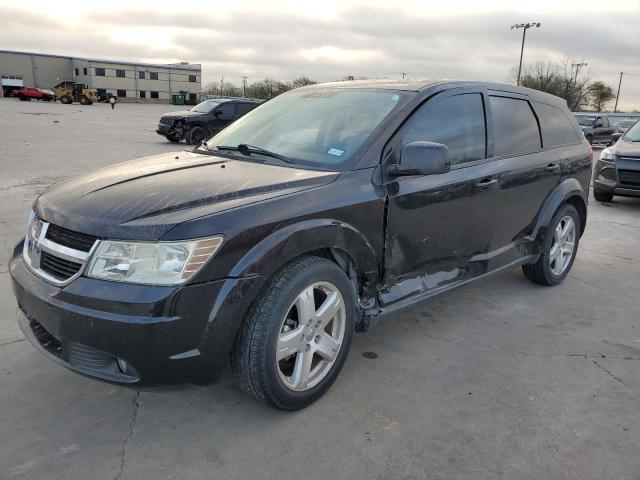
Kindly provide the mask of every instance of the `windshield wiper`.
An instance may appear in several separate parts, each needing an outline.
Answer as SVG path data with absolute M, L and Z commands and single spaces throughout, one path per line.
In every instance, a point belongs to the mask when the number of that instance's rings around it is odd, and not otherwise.
M 226 150 L 237 151 L 246 156 L 250 156 L 251 153 L 268 156 L 282 161 L 287 163 L 294 164 L 295 162 L 287 157 L 271 151 L 258 147 L 246 144 L 240 144 L 237 146 L 217 146 L 217 150 Z

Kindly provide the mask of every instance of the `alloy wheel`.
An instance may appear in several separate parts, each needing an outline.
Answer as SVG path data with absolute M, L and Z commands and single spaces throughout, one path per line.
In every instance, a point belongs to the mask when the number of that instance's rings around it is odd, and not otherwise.
M 276 348 L 276 365 L 280 379 L 289 390 L 302 391 L 311 389 L 325 378 L 336 361 L 344 339 L 346 320 L 346 308 L 342 295 L 336 286 L 328 282 L 317 282 L 307 287 L 298 295 L 289 308 L 281 325 Z
M 551 270 L 554 275 L 559 276 L 563 274 L 571 262 L 575 246 L 576 232 L 575 223 L 572 217 L 568 215 L 559 220 L 555 230 L 553 239 L 549 254 L 549 265 Z

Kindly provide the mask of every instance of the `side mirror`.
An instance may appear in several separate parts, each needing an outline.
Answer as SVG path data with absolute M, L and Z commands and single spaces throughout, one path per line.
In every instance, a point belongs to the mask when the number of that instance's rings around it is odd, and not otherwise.
M 617 142 L 621 137 L 623 134 L 624 133 L 616 132 L 612 134 L 612 140 L 613 142 Z
M 402 176 L 443 174 L 449 172 L 450 168 L 450 160 L 448 147 L 443 144 L 424 141 L 416 141 L 408 144 L 402 148 L 399 165 L 390 165 L 387 171 L 388 175 L 393 177 Z
M 214 116 L 218 117 L 222 115 L 223 114 L 223 110 L 221 109 L 216 109 L 213 111 L 214 115 Z

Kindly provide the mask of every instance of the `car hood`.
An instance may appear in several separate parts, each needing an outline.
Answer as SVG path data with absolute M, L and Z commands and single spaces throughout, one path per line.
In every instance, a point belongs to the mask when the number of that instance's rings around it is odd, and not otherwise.
M 173 152 L 144 158 L 111 166 L 55 185 L 37 199 L 35 209 L 39 217 L 67 229 L 104 238 L 123 239 L 156 240 L 176 225 L 185 221 L 331 183 L 339 174 L 335 172 L 317 171 L 256 163 L 188 152 Z
M 205 113 L 195 112 L 187 110 L 188 111 L 182 111 L 170 112 L 162 115 L 162 118 L 178 118 L 195 117 L 205 115 Z
M 609 147 L 613 154 L 623 156 L 640 157 L 640 142 L 632 142 L 621 139 L 612 147 Z

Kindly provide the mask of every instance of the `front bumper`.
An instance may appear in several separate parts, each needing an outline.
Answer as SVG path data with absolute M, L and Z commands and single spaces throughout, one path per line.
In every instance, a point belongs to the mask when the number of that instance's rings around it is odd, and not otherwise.
M 182 139 L 184 135 L 184 129 L 179 125 L 175 123 L 171 125 L 163 124 L 164 123 L 159 123 L 157 128 L 156 133 L 163 136 L 170 136 L 176 138 Z
M 238 325 L 262 283 L 262 277 L 219 280 L 196 285 L 177 287 L 163 287 L 127 284 L 80 277 L 64 287 L 58 287 L 48 283 L 27 269 L 20 254 L 16 254 L 9 264 L 13 288 L 18 304 L 18 322 L 26 337 L 47 357 L 78 373 L 110 382 L 140 387 L 150 387 L 186 383 L 210 383 L 216 380 L 225 369 Z
M 593 182 L 594 190 L 601 192 L 609 193 L 614 195 L 640 197 L 640 161 L 616 158 L 614 161 L 606 161 L 598 160 L 594 169 Z

